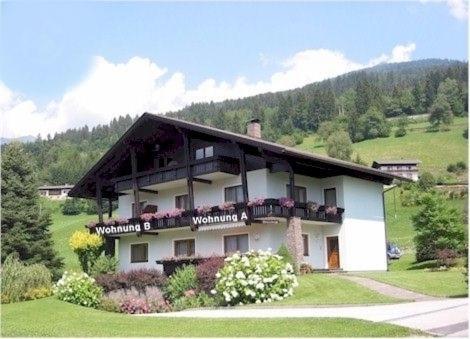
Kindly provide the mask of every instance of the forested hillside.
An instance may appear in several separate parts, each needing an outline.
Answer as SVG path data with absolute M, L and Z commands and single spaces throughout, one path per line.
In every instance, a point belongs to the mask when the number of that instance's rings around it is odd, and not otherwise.
M 455 61 L 430 59 L 396 64 L 386 64 L 351 73 L 296 89 L 283 92 L 262 94 L 247 98 L 216 103 L 203 103 L 193 104 L 179 111 L 167 113 L 171 116 L 244 134 L 246 121 L 251 118 L 259 118 L 262 122 L 264 138 L 293 146 L 301 143 L 306 136 L 314 132 L 326 140 L 335 132 L 344 131 L 344 137 L 355 142 L 363 140 L 389 136 L 391 131 L 390 124 L 386 118 L 399 117 L 403 121 L 408 116 L 426 113 L 431 113 L 432 127 L 439 129 L 451 123 L 453 116 L 465 116 L 468 111 L 468 94 L 467 63 Z M 41 182 L 53 184 L 74 183 L 120 136 L 135 121 L 136 117 L 127 116 L 114 119 L 109 125 L 71 129 L 44 140 L 38 140 L 25 144 L 36 164 Z

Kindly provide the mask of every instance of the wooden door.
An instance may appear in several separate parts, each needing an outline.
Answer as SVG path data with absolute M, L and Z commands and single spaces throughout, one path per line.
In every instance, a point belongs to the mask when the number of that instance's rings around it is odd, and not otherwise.
M 331 269 L 339 269 L 340 267 L 339 252 L 339 244 L 338 237 L 336 236 L 334 237 L 327 237 L 327 248 L 328 264 L 328 268 Z

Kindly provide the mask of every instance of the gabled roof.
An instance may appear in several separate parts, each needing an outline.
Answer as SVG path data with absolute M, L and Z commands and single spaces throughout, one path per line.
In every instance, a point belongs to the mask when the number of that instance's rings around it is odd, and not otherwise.
M 74 187 L 73 185 L 65 184 L 63 185 L 44 185 L 39 187 L 38 189 L 41 190 L 58 189 L 70 189 Z
M 285 158 L 291 158 L 299 161 L 319 163 L 333 167 L 336 169 L 343 169 L 347 171 L 347 175 L 363 178 L 389 184 L 395 179 L 402 180 L 406 179 L 369 167 L 329 157 L 298 150 L 297 149 L 260 139 L 207 126 L 161 115 L 154 114 L 146 112 L 140 117 L 83 177 L 79 181 L 70 192 L 68 196 L 83 196 L 80 192 L 81 188 L 88 182 L 94 181 L 99 172 L 100 168 L 113 158 L 113 154 L 120 148 L 125 146 L 126 141 L 130 139 L 136 129 L 151 121 L 174 126 L 180 128 L 235 142 L 241 145 L 249 146 L 264 150 Z

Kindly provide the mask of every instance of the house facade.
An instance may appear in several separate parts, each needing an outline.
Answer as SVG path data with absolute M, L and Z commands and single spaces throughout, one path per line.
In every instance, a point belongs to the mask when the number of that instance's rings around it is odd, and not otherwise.
M 62 200 L 67 198 L 69 192 L 73 187 L 73 185 L 64 184 L 66 185 L 47 186 L 49 185 L 40 186 L 38 189 L 41 196 L 55 200 Z
M 372 167 L 388 173 L 414 181 L 419 181 L 419 168 L 418 168 L 420 161 L 413 159 L 400 159 L 398 160 L 377 160 L 373 162 Z
M 159 267 L 166 261 L 183 258 L 222 256 L 235 252 L 260 249 L 276 251 L 284 243 L 299 261 L 310 264 L 314 269 L 355 271 L 387 269 L 385 220 L 382 190 L 384 184 L 390 184 L 395 176 L 378 170 L 326 157 L 314 155 L 262 140 L 259 123 L 253 120 L 246 129 L 250 135 L 241 135 L 162 116 L 145 113 L 80 181 L 70 192 L 70 196 L 96 199 L 100 221 L 89 230 L 105 236 L 108 253 L 118 255 L 121 270 L 145 267 Z M 118 218 L 106 220 L 101 211 L 105 202 L 111 203 L 114 199 L 119 201 Z

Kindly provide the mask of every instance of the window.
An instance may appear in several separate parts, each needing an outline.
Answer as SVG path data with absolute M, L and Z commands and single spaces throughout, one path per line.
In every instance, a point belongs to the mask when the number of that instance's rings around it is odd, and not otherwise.
M 195 253 L 195 240 L 193 239 L 186 239 L 184 240 L 175 240 L 174 243 L 174 254 L 176 257 L 181 256 L 185 256 L 185 257 L 189 256 L 193 256 Z
M 189 197 L 186 193 L 185 195 L 180 195 L 175 197 L 175 208 L 187 210 L 189 210 Z
M 142 212 L 147 204 L 147 201 L 141 201 L 140 204 L 140 211 Z M 133 203 L 131 204 L 132 212 L 132 217 L 134 218 L 138 217 L 135 214 L 135 207 L 134 209 L 135 203 Z
M 241 185 L 237 186 L 229 187 L 225 188 L 225 201 L 228 202 L 234 202 L 236 203 L 243 202 L 243 189 Z
M 242 253 L 246 253 L 249 249 L 248 242 L 248 234 L 241 234 L 239 235 L 224 236 L 224 253 L 226 254 L 230 254 L 238 251 Z
M 212 157 L 214 154 L 213 146 L 208 146 L 208 147 L 196 149 L 195 157 L 197 161 L 198 160 L 205 158 Z
M 294 186 L 294 201 L 298 202 L 305 203 L 307 199 L 306 198 L 306 187 Z M 290 185 L 286 185 L 287 191 L 287 196 L 289 196 L 290 189 Z
M 336 188 L 330 188 L 324 190 L 324 202 L 326 206 L 337 206 L 336 193 Z
M 148 260 L 148 243 L 139 243 L 137 244 L 131 244 L 131 263 L 138 263 L 147 262 Z
M 309 256 L 309 238 L 308 234 L 302 234 L 303 244 L 303 256 Z

